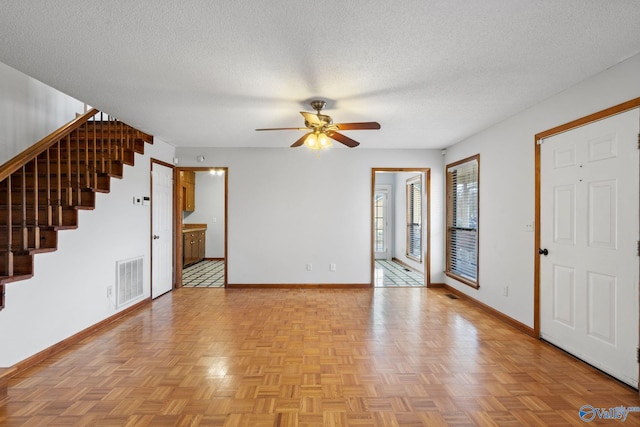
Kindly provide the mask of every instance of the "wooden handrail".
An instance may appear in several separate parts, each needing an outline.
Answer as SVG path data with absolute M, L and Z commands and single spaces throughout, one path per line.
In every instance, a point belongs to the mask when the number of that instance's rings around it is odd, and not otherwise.
M 30 161 L 42 153 L 62 138 L 66 136 L 74 130 L 78 128 L 99 112 L 97 109 L 93 108 L 92 109 L 74 119 L 41 140 L 32 146 L 28 148 L 0 166 L 0 182 L 3 181 L 13 173 L 17 171 L 24 166 Z

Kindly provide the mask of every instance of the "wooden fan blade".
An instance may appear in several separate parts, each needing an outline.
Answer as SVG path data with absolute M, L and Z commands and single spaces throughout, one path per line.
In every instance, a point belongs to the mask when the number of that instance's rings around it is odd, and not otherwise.
M 306 128 L 261 128 L 259 129 L 255 129 L 255 131 L 263 131 L 280 130 L 309 130 Z
M 346 136 L 334 131 L 330 131 L 332 132 L 327 132 L 327 135 L 331 138 L 351 148 L 357 147 L 360 143 Z
M 357 122 L 355 123 L 345 123 L 333 124 L 340 130 L 365 130 L 369 129 L 372 130 L 376 130 L 381 128 L 380 124 L 376 122 Z
M 309 132 L 305 134 L 290 146 L 292 147 L 296 147 L 300 146 L 304 143 L 306 138 L 311 134 L 314 132 Z

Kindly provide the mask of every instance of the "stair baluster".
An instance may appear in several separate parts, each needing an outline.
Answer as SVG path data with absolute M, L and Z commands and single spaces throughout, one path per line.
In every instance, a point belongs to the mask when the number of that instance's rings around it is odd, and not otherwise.
M 73 206 L 73 195 L 72 191 L 73 187 L 71 171 L 72 169 L 72 163 L 71 140 L 69 135 L 65 139 L 65 143 L 67 153 L 66 154 L 66 159 L 67 169 L 66 173 L 67 177 L 67 184 L 65 198 L 65 206 Z
M 29 246 L 28 238 L 27 217 L 27 205 L 26 203 L 27 199 L 26 176 L 26 165 L 21 168 L 21 210 L 20 233 L 20 247 L 22 251 L 26 251 Z M 8 232 L 11 233 L 13 229 L 9 229 Z
M 6 222 L 5 245 L 6 250 L 3 256 L 4 265 L 3 272 L 4 276 L 13 276 L 13 262 L 12 235 L 11 231 L 13 227 L 12 210 L 13 212 L 12 199 L 12 178 L 10 174 L 6 179 Z
M 104 113 L 100 112 L 100 124 L 101 122 L 100 131 L 101 135 L 100 142 L 101 146 L 100 155 L 100 166 L 101 164 L 100 170 L 102 173 L 109 172 L 106 170 L 105 163 L 105 153 L 104 132 L 104 126 L 105 128 L 103 114 Z
M 56 158 L 55 162 L 56 168 L 56 187 L 57 191 L 56 210 L 57 224 L 62 226 L 62 208 L 63 204 L 62 199 L 62 177 L 61 170 L 62 164 L 61 155 L 62 147 L 61 142 L 59 139 L 56 144 Z
M 46 201 L 46 226 L 50 227 L 53 226 L 53 204 L 52 199 L 51 176 L 51 159 L 50 154 L 51 148 L 48 148 L 45 153 L 44 157 L 45 163 L 45 171 Z
M 74 131 L 75 135 L 75 155 L 76 153 L 75 171 L 74 169 L 76 180 L 75 178 L 76 189 L 75 187 L 76 193 L 76 200 L 77 206 L 82 206 L 82 197 L 80 189 L 81 189 L 81 161 L 80 163 L 81 156 L 80 147 L 80 143 L 79 138 L 80 140 L 79 130 L 77 129 Z
M 93 118 L 93 137 L 92 141 L 93 149 L 93 153 L 92 157 L 93 165 L 91 176 L 93 183 L 93 188 L 97 188 L 99 184 L 98 181 L 98 170 L 99 170 L 98 166 L 97 145 L 97 132 L 96 115 Z

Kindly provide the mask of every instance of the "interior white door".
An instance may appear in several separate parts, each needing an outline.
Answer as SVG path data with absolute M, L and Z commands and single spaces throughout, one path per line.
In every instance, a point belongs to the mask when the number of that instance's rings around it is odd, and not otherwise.
M 639 310 L 638 306 L 639 264 L 637 252 L 637 242 L 640 234 L 639 225 L 638 149 L 639 115 L 638 108 L 545 139 L 541 146 L 541 200 L 540 325 L 542 338 L 548 341 L 634 387 L 638 387 L 638 365 L 635 357 L 638 344 Z
M 390 252 L 388 247 L 389 237 L 389 219 L 389 195 L 390 189 L 385 186 L 376 186 L 373 203 L 374 203 L 374 259 L 382 259 L 384 260 L 391 259 Z
M 173 172 L 172 168 L 156 163 L 152 163 L 152 196 L 151 200 L 152 228 L 152 270 L 151 291 L 152 299 L 172 290 L 173 264 L 173 235 L 172 231 L 173 217 Z

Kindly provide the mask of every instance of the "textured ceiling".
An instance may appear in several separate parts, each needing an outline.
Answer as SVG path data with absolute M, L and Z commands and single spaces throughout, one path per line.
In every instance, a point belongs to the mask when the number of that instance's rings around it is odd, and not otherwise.
M 328 101 L 325 112 L 339 122 L 376 120 L 382 124 L 381 131 L 352 131 L 345 134 L 360 141 L 363 148 L 444 148 L 480 131 L 640 52 L 640 2 L 635 0 L 482 0 L 400 0 L 268 0 L 138 0 L 82 1 L 0 0 L 0 61 L 180 147 L 287 147 L 301 135 L 299 131 L 255 132 L 254 128 L 302 126 L 299 110 L 312 111 L 307 102 L 317 97 Z

